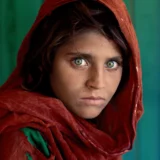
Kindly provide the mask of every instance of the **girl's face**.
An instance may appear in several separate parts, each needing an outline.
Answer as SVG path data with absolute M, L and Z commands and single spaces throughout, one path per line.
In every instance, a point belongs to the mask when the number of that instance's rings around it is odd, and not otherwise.
M 52 89 L 57 98 L 59 98 L 69 110 L 80 117 L 87 119 L 91 119 L 97 117 L 107 105 L 113 96 L 116 91 L 121 79 L 122 75 L 122 57 L 118 49 L 115 44 L 111 41 L 107 39 L 99 33 L 90 31 L 90 32 L 80 34 L 76 36 L 70 41 L 66 44 L 59 48 L 56 54 L 53 62 L 52 71 L 50 77 L 50 81 Z

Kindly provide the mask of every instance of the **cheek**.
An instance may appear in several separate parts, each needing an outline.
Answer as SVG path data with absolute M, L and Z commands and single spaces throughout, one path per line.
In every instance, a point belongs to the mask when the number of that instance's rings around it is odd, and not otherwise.
M 110 87 L 111 85 L 110 89 L 111 88 L 113 92 L 117 89 L 120 83 L 122 76 L 122 69 L 117 70 L 116 72 L 110 73 L 109 78 L 108 76 L 109 83 L 108 81 L 109 85 Z
M 52 88 L 55 93 L 62 97 L 66 96 L 67 98 L 76 96 L 79 92 L 80 93 L 81 88 L 82 88 L 84 76 L 78 72 L 67 65 L 66 65 L 62 67 L 58 66 L 56 67 L 55 65 L 56 70 L 53 71 L 51 77 Z M 65 71 L 64 69 L 65 67 Z
M 117 82 L 117 86 L 120 82 L 122 77 L 122 69 L 119 69 L 115 75 L 116 79 L 115 77 L 115 81 Z

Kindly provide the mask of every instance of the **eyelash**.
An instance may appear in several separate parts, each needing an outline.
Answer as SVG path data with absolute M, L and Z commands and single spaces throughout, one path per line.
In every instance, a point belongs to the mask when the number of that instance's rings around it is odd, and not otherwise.
M 115 62 L 117 65 L 117 67 L 113 68 L 115 67 L 112 68 L 106 67 L 110 70 L 116 70 L 120 65 L 121 67 L 121 62 L 117 60 L 110 60 L 106 63 L 112 62 Z M 106 64 L 106 65 L 107 65 L 108 64 Z
M 83 60 L 87 63 L 85 64 L 88 64 L 87 60 L 85 58 L 81 57 L 76 57 L 71 60 L 71 61 L 75 66 L 80 67 L 87 66 L 85 65 L 79 65 L 75 64 L 75 61 L 79 59 Z
M 83 57 L 74 57 L 74 58 L 72 58 L 71 62 L 74 63 L 74 64 L 76 67 L 83 67 L 87 65 L 80 65 L 79 66 L 75 64 L 75 61 L 79 59 L 84 60 L 86 62 L 86 64 L 88 64 L 88 61 L 84 58 Z M 106 64 L 110 62 L 114 62 L 117 63 L 117 67 L 116 68 L 108 68 L 109 70 L 116 70 L 119 66 L 122 66 L 122 62 L 114 59 L 110 59 Z M 107 67 L 106 67 L 107 68 Z

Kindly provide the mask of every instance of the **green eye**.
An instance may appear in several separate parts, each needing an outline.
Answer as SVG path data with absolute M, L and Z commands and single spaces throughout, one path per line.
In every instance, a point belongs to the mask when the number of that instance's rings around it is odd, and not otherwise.
M 109 68 L 113 68 L 114 67 L 114 63 L 115 62 L 111 61 L 107 63 L 107 65 Z
M 75 62 L 76 65 L 81 65 L 82 63 L 82 59 L 78 58 L 80 59 L 76 59 Z
M 116 61 L 109 61 L 107 64 L 107 68 L 113 69 L 111 68 L 117 68 L 118 65 Z
M 74 59 L 74 61 L 75 65 L 80 66 L 85 66 L 86 65 L 86 61 L 82 58 L 78 58 Z

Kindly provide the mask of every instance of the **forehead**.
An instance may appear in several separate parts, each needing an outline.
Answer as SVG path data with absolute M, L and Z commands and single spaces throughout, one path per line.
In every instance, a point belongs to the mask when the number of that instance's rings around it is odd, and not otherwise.
M 102 34 L 95 32 L 90 32 L 92 31 L 88 32 L 87 32 L 79 34 L 75 36 L 64 45 L 62 45 L 59 49 L 60 54 L 63 54 L 71 52 L 85 53 L 89 54 L 93 57 L 98 58 L 111 58 L 117 56 L 121 56 L 121 54 L 116 44 L 112 41 L 108 39 L 104 36 Z

